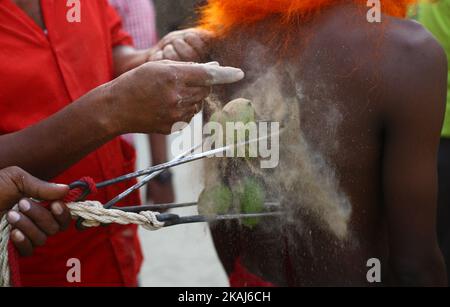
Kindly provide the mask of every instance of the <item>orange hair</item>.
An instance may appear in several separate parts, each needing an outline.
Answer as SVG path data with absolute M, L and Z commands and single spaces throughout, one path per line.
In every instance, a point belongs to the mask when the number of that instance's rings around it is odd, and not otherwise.
M 288 23 L 293 20 L 299 20 L 306 21 L 325 8 L 341 3 L 346 2 L 343 0 L 209 0 L 207 4 L 201 9 L 201 16 L 199 24 L 202 28 L 213 31 L 217 34 L 223 34 L 237 26 L 244 26 L 252 24 L 272 16 L 279 16 L 283 22 Z M 383 13 L 396 17 L 405 17 L 409 6 L 417 1 L 414 0 L 380 0 Z M 353 2 L 366 5 L 368 0 L 353 0 Z

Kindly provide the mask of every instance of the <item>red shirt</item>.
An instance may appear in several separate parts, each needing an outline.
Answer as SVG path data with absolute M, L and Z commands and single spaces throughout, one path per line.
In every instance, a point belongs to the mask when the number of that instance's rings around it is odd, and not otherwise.
M 6 134 L 23 129 L 39 121 L 43 120 L 94 88 L 113 79 L 112 50 L 114 46 L 132 43 L 130 37 L 122 31 L 120 19 L 112 8 L 108 5 L 106 0 L 81 0 L 81 23 L 68 23 L 66 16 L 69 9 L 64 0 L 49 0 L 41 1 L 42 14 L 48 31 L 48 35 L 29 17 L 10 0 L 0 0 L 0 134 Z M 136 227 L 112 225 L 108 227 L 101 227 L 80 232 L 72 225 L 68 231 L 50 238 L 44 247 L 37 249 L 32 257 L 20 259 L 21 280 L 24 286 L 66 286 L 70 285 L 97 286 L 105 285 L 122 286 L 136 286 L 137 276 L 142 260 Z M 135 152 L 124 142 L 117 138 L 86 157 L 53 181 L 70 183 L 84 176 L 89 176 L 98 182 L 134 171 Z M 66 275 L 71 267 L 67 267 L 67 261 L 72 258 L 80 259 L 81 266 L 81 284 L 68 283 Z M 101 190 L 94 198 L 103 203 L 111 199 L 132 183 L 128 183 Z M 140 203 L 139 196 L 136 192 L 123 205 L 136 205 Z

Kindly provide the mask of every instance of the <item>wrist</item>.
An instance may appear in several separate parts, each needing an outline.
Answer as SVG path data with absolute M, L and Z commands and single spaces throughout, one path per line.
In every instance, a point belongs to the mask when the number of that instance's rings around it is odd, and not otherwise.
M 123 133 L 120 123 L 122 123 L 118 115 L 119 114 L 117 106 L 117 102 L 119 98 L 114 89 L 114 80 L 99 87 L 95 91 L 98 98 L 99 99 L 95 99 L 94 108 L 90 112 L 96 117 L 101 130 L 103 131 L 105 135 L 111 138 L 117 137 Z
M 119 76 L 147 62 L 149 57 L 148 50 L 136 50 L 135 48 L 128 46 L 118 46 L 113 49 L 113 56 L 115 72 L 115 76 Z
M 148 52 L 147 50 L 134 50 L 122 58 L 125 63 L 123 63 L 122 68 L 122 69 L 116 74 L 121 75 L 142 65 L 148 62 L 149 57 Z
M 153 47 L 145 51 L 145 54 L 146 62 L 150 62 L 162 60 L 162 59 L 156 57 L 158 51 L 160 51 L 160 49 L 156 47 Z
M 136 65 L 134 68 L 149 62 L 151 53 L 150 49 L 145 49 L 147 50 L 142 50 L 136 51 L 136 57 L 135 61 Z

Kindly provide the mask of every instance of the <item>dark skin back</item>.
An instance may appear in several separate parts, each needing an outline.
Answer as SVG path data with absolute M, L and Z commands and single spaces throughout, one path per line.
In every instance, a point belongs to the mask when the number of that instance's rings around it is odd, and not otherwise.
M 284 42 L 282 32 L 269 48 L 267 53 L 258 55 L 260 67 L 277 65 L 294 67 L 296 81 L 301 81 L 306 101 L 302 104 L 301 129 L 313 150 L 321 154 L 336 173 L 341 191 L 347 195 L 352 205 L 349 240 L 343 243 L 317 225 L 317 221 L 304 217 L 300 209 L 297 217 L 298 223 L 304 223 L 307 230 L 301 233 L 294 227 L 281 224 L 267 232 L 263 224 L 276 222 L 266 221 L 252 231 L 233 224 L 213 224 L 212 231 L 217 250 L 227 272 L 232 272 L 235 258 L 240 255 L 243 264 L 251 272 L 279 286 L 369 285 L 366 276 L 369 269 L 366 265 L 369 258 L 377 258 L 381 261 L 382 285 L 446 285 L 445 267 L 436 239 L 437 150 L 445 107 L 447 63 L 443 50 L 423 28 L 414 22 L 383 16 L 383 23 L 377 25 L 366 23 L 365 12 L 351 5 L 340 5 L 322 13 L 307 25 L 298 25 L 296 29 L 289 29 L 292 38 L 287 48 L 280 52 L 275 48 Z M 214 47 L 213 58 L 225 65 L 238 65 L 246 71 L 255 69 L 248 56 L 254 49 L 255 40 L 267 46 L 260 36 L 274 28 L 274 21 L 267 20 L 244 30 L 237 30 Z M 332 134 L 326 125 L 331 108 L 341 114 L 341 119 Z M 225 88 L 224 102 L 247 84 Z M 257 73 L 249 76 L 248 83 L 259 77 Z M 291 89 L 286 85 L 287 96 Z M 279 54 L 283 56 L 280 64 Z

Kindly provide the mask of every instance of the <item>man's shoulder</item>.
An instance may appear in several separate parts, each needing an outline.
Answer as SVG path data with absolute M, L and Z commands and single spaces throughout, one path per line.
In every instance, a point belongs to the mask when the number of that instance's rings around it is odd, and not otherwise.
M 442 65 L 442 60 L 446 58 L 444 50 L 432 34 L 416 21 L 392 17 L 388 15 L 382 15 L 381 21 L 372 23 L 368 21 L 366 15 L 359 9 L 351 6 L 341 8 L 319 20 L 320 28 L 327 38 L 325 43 L 334 50 L 346 45 L 361 57 L 366 57 L 384 59 L 384 55 L 391 58 L 400 57 L 412 61 L 422 58 L 422 60 L 437 61 Z
M 439 115 L 443 110 L 444 99 L 442 97 L 446 91 L 447 71 L 447 58 L 443 48 L 429 31 L 415 21 L 392 18 L 388 18 L 382 31 L 383 39 L 379 45 L 380 60 L 370 69 L 378 78 L 380 82 L 380 96 L 385 111 L 394 116 L 401 114 L 421 114 L 425 117 L 432 116 L 438 121 Z
M 386 31 L 386 51 L 391 51 L 402 57 L 406 57 L 412 60 L 419 59 L 422 61 L 427 60 L 433 62 L 439 62 L 446 58 L 445 51 L 439 43 L 429 31 L 425 29 L 422 25 L 415 21 L 409 20 L 403 20 L 392 18 L 387 22 Z
M 344 44 L 355 47 L 358 53 L 362 56 L 368 56 L 375 59 L 374 54 L 379 56 L 378 58 L 390 57 L 389 58 L 401 57 L 407 60 L 413 60 L 421 58 L 422 60 L 441 61 L 446 57 L 443 48 L 430 32 L 423 27 L 422 25 L 415 21 L 384 16 L 381 23 L 367 24 L 361 23 L 360 25 L 354 26 L 349 23 L 343 23 L 341 30 L 336 31 L 336 39 L 332 40 L 336 44 Z
M 381 67 L 382 76 L 388 81 L 390 85 L 406 83 L 417 87 L 413 89 L 419 92 L 421 88 L 442 84 L 445 87 L 447 72 L 447 58 L 443 48 L 430 32 L 417 22 L 408 20 L 402 20 L 392 19 L 386 28 L 385 38 L 385 43 L 380 47 L 383 55 L 383 63 Z
M 447 58 L 444 50 L 430 32 L 417 22 L 383 15 L 382 22 L 370 24 L 360 15 L 355 14 L 345 19 L 340 15 L 336 15 L 324 21 L 318 46 L 327 51 L 328 57 L 332 57 L 330 65 L 339 76 L 345 76 L 352 91 L 362 93 L 362 98 L 368 96 L 382 109 L 390 112 L 407 109 L 419 111 L 424 108 L 428 108 L 430 103 L 441 100 L 433 97 L 439 95 L 441 88 L 446 88 L 447 66 Z M 417 101 L 416 105 L 411 105 L 411 101 Z M 423 99 L 416 99 L 419 95 Z
M 344 25 L 340 31 L 336 31 L 336 36 L 329 42 L 328 49 L 342 51 L 335 51 L 347 61 L 340 61 L 340 66 L 357 64 L 359 72 L 365 77 L 381 80 L 385 84 L 395 84 L 395 80 L 402 79 L 417 79 L 417 83 L 426 82 L 427 77 L 431 80 L 441 79 L 446 76 L 447 66 L 447 59 L 444 49 L 429 31 L 415 21 L 384 16 L 383 21 L 378 24 L 363 24 L 359 27 L 353 27 L 349 24 Z M 346 71 L 346 66 L 340 68 Z M 356 74 L 355 78 L 362 77 Z

